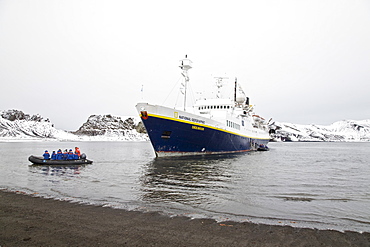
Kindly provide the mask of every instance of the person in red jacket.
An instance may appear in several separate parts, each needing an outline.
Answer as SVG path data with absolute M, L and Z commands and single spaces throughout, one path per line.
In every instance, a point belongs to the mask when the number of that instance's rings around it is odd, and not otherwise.
M 77 147 L 75 147 L 75 154 L 79 155 L 77 156 L 80 157 L 81 153 L 80 154 L 80 149 Z

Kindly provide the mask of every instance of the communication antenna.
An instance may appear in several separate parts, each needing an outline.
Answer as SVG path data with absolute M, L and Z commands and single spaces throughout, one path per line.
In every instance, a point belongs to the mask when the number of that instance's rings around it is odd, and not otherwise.
M 180 60 L 181 64 L 179 67 L 182 69 L 182 73 L 181 73 L 185 79 L 184 83 L 182 83 L 181 93 L 184 94 L 184 112 L 186 109 L 186 101 L 187 85 L 189 81 L 188 70 L 192 68 L 191 63 L 192 65 L 192 61 L 187 58 L 187 55 L 185 55 L 185 59 Z
M 216 80 L 216 84 L 215 82 L 217 89 L 217 93 L 216 97 L 219 98 L 221 98 L 221 92 L 220 88 L 221 89 L 223 85 L 223 81 L 221 80 L 226 79 L 230 79 L 227 77 L 214 77 Z
M 141 98 L 143 101 L 143 96 L 144 86 L 142 84 L 141 91 Z

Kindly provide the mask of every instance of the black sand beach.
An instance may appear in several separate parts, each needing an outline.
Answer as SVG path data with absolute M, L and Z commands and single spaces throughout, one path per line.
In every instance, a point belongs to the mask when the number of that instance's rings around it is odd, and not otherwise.
M 148 213 L 134 212 L 116 209 L 91 206 L 40 198 L 0 190 L 0 247 L 15 246 L 370 246 L 370 233 L 344 232 L 325 230 L 295 228 L 288 226 L 273 226 L 260 224 L 228 222 L 218 223 L 213 220 L 205 219 L 192 220 L 184 217 L 168 217 L 155 213 Z

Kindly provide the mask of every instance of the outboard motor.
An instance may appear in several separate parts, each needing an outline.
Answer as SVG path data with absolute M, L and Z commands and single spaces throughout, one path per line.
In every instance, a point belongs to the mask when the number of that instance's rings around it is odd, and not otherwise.
M 87 157 L 85 153 L 83 153 L 80 155 L 80 159 L 86 159 Z

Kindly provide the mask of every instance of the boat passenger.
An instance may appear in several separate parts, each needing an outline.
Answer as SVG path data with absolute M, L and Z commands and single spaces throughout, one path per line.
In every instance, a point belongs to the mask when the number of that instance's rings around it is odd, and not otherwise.
M 51 160 L 56 160 L 56 153 L 57 152 L 53 151 L 51 156 Z
M 63 153 L 63 160 L 67 160 L 68 156 L 68 151 L 66 148 Z
M 45 160 L 49 160 L 50 159 L 50 155 L 46 149 L 43 155 L 43 156 Z
M 75 160 L 78 160 L 79 159 L 79 155 L 75 152 L 73 156 L 74 161 Z
M 80 154 L 80 149 L 77 147 L 75 147 L 75 152 L 78 156 L 79 158 L 80 156 L 81 152 Z
M 63 159 L 63 155 L 61 149 L 60 149 L 57 151 L 56 160 L 62 160 Z
M 67 158 L 69 160 L 73 160 L 74 159 L 74 155 L 71 148 L 68 153 Z

